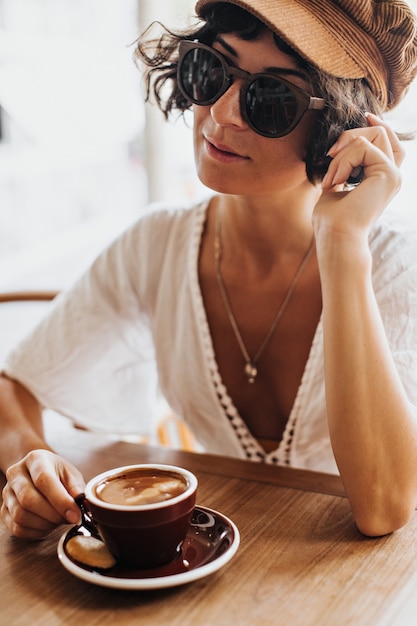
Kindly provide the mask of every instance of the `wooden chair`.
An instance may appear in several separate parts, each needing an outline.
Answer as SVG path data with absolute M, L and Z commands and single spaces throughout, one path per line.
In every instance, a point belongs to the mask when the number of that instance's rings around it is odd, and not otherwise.
M 18 291 L 6 292 L 0 293 L 0 303 L 14 302 L 47 301 L 51 301 L 57 296 L 59 292 L 55 290 L 46 290 L 32 291 Z
M 172 448 L 181 449 L 187 451 L 198 451 L 199 448 L 196 440 L 193 434 L 183 421 L 179 419 L 175 413 L 170 412 L 160 420 L 157 427 L 157 440 L 160 445 Z

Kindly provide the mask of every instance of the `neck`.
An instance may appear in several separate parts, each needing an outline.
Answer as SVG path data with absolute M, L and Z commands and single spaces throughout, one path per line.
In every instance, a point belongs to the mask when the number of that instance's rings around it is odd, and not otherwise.
M 309 193 L 301 194 L 296 197 L 292 195 L 270 198 L 257 198 L 219 195 L 213 199 L 213 208 L 221 222 L 222 236 L 229 259 L 238 258 L 240 264 L 247 264 L 260 271 L 264 268 L 271 268 L 293 256 L 299 257 L 308 246 L 313 236 L 312 215 L 314 207 L 320 194 L 320 190 L 310 186 Z

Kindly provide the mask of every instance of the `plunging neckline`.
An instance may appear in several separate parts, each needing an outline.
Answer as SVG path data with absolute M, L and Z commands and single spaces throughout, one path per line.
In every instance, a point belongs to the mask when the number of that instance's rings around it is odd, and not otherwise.
M 195 232 L 197 246 L 192 246 L 190 261 L 190 268 L 192 272 L 192 280 L 194 281 L 198 312 L 201 323 L 199 327 L 202 333 L 209 379 L 210 379 L 219 402 L 222 414 L 229 423 L 243 455 L 250 460 L 280 465 L 291 465 L 291 451 L 297 428 L 300 400 L 311 368 L 316 345 L 321 334 L 322 313 L 315 330 L 304 369 L 281 440 L 277 442 L 277 447 L 270 451 L 266 451 L 252 434 L 235 405 L 222 379 L 217 362 L 200 284 L 199 279 L 199 258 L 203 234 L 211 198 L 201 204 Z

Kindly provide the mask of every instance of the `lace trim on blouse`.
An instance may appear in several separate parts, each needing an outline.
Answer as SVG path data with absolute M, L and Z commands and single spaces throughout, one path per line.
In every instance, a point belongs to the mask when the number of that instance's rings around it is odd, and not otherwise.
M 205 355 L 213 385 L 224 415 L 228 420 L 244 455 L 248 460 L 279 465 L 290 465 L 292 446 L 297 420 L 300 391 L 304 384 L 307 367 L 304 373 L 295 402 L 281 440 L 276 450 L 268 453 L 261 447 L 249 430 L 238 412 L 223 383 L 219 372 L 203 301 L 198 279 L 198 259 L 202 234 L 206 218 L 209 201 L 201 204 L 197 214 L 189 258 L 190 262 L 191 287 L 194 293 L 194 299 L 197 304 L 196 310 L 199 324 L 202 334 Z

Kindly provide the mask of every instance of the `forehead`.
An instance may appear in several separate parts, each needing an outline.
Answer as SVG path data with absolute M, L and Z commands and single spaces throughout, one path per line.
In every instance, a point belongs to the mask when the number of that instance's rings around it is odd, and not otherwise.
M 210 45 L 214 38 L 220 37 L 226 35 L 231 35 L 247 41 L 255 41 L 265 36 L 273 39 L 277 48 L 286 54 L 294 58 L 299 66 L 307 69 L 310 65 L 284 38 L 268 26 L 251 12 L 233 4 L 226 4 L 222 5 L 214 5 L 213 11 L 205 16 L 206 21 L 208 28 L 203 30 L 204 33 L 202 41 Z M 263 0 L 266 2 L 274 0 Z
M 305 83 L 308 78 L 308 73 L 300 66 L 296 57 L 281 50 L 276 44 L 272 31 L 266 29 L 257 39 L 246 40 L 235 34 L 223 34 L 216 37 L 213 43 L 213 47 L 223 54 L 235 65 L 251 73 L 268 72 L 279 72 L 283 75 L 288 75 L 296 79 L 300 79 Z

